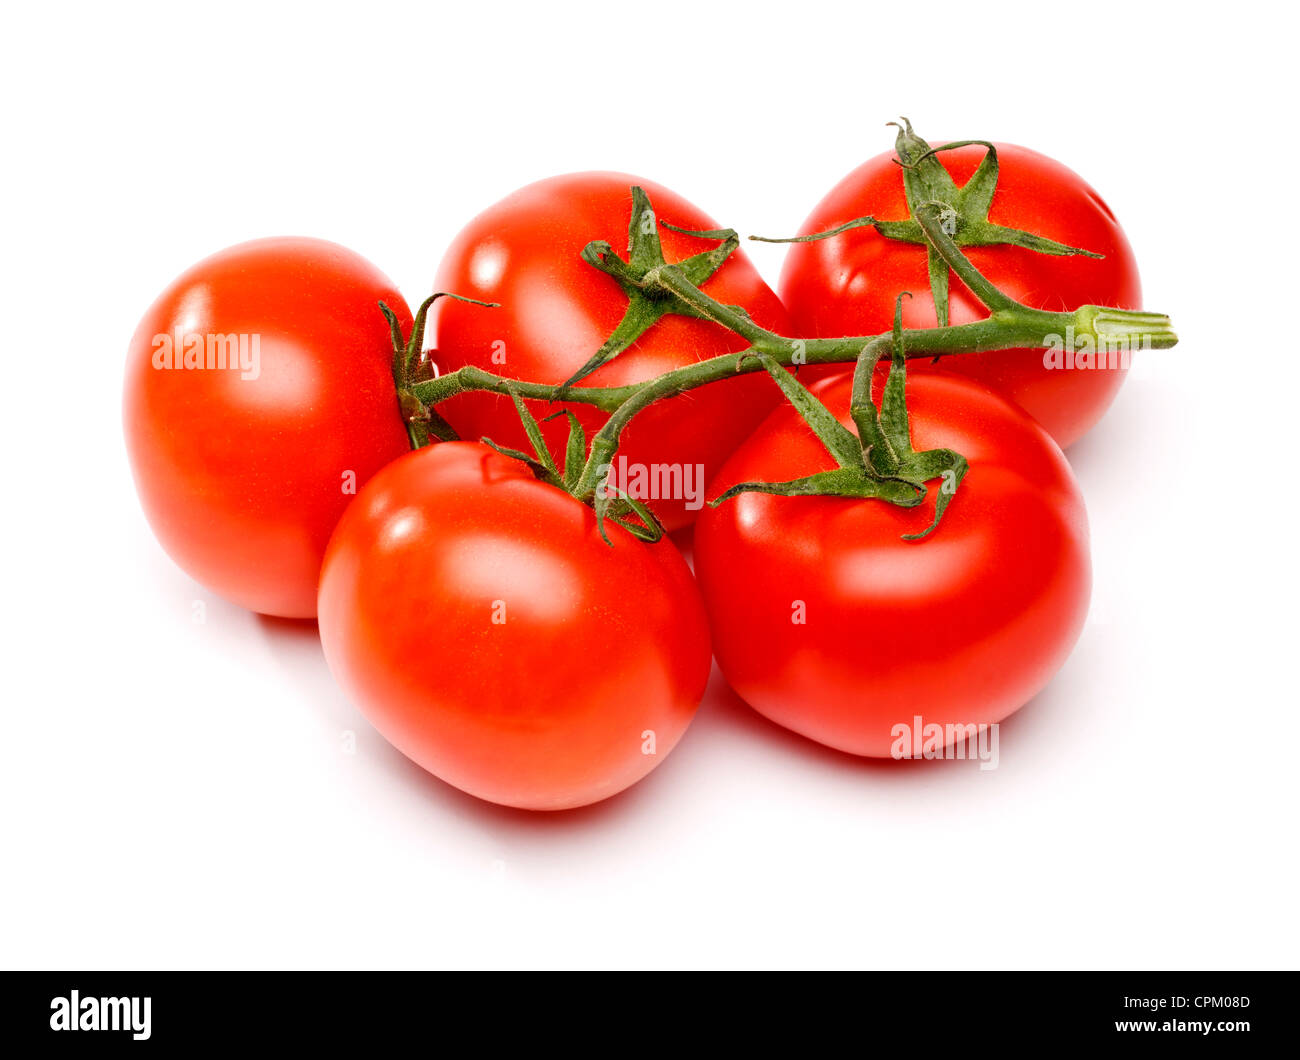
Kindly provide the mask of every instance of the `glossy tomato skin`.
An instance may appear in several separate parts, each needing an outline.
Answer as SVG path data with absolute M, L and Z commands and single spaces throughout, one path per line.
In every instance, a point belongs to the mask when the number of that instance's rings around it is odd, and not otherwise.
M 416 451 L 380 471 L 346 512 L 330 544 L 322 570 L 318 620 L 326 657 L 335 677 L 376 728 L 403 753 L 443 780 L 484 800 L 531 810 L 561 810 L 603 800 L 641 779 L 668 754 L 686 729 L 703 694 L 710 666 L 707 618 L 687 564 L 668 539 L 647 545 L 607 522 L 612 548 L 600 538 L 592 509 L 533 477 L 525 466 L 478 443 L 448 442 Z
M 446 372 L 469 364 L 517 379 L 546 383 L 563 383 L 601 346 L 623 317 L 628 299 L 615 281 L 579 258 L 584 247 L 593 240 L 606 240 L 626 259 L 633 184 L 645 188 L 658 218 L 692 230 L 715 229 L 718 224 L 678 195 L 657 184 L 623 173 L 589 172 L 555 177 L 527 186 L 483 212 L 459 234 L 440 265 L 435 288 L 502 304 L 497 310 L 443 300 L 435 308 L 436 363 Z M 707 478 L 775 405 L 780 394 L 770 380 L 751 375 L 709 385 L 652 406 L 625 431 L 619 452 L 632 464 L 704 465 Z M 709 321 L 666 315 L 627 350 L 585 380 L 585 386 L 616 386 L 640 382 L 693 362 L 746 348 L 745 340 Z M 736 251 L 702 289 L 724 304 L 743 306 L 760 325 L 785 334 L 789 322 L 782 305 L 741 251 Z M 489 438 L 531 452 L 511 400 L 481 393 L 458 396 L 439 408 L 464 439 Z M 666 261 L 675 262 L 718 244 L 659 228 Z M 699 512 L 678 497 L 650 504 L 669 530 L 689 524 Z M 556 460 L 563 457 L 567 428 L 562 417 L 542 427 Z M 592 432 L 607 418 L 585 405 L 570 406 Z M 563 407 L 530 402 L 539 417 Z
M 890 757 L 896 724 L 981 724 L 1001 721 L 1036 694 L 1063 663 L 1082 628 L 1091 587 L 1087 524 L 1080 491 L 1060 450 L 1038 424 L 1005 400 L 961 377 L 936 373 L 908 379 L 915 448 L 951 447 L 967 455 L 971 468 L 934 534 L 918 542 L 899 539 L 930 525 L 934 491 L 920 508 L 905 510 L 874 500 L 744 494 L 702 514 L 695 531 L 695 567 L 710 618 L 715 653 L 723 673 L 741 698 L 775 722 L 831 747 L 862 756 Z M 794 411 L 778 409 L 727 463 L 714 485 L 717 493 L 739 481 L 787 480 L 834 466 Z M 850 375 L 827 378 L 814 389 L 849 428 Z
M 989 220 L 1105 255 L 1101 260 L 1081 256 L 1053 257 L 1014 246 L 962 248 L 978 269 L 999 288 L 1024 305 L 1054 311 L 1076 309 L 1086 303 L 1140 309 L 1141 291 L 1136 262 L 1127 238 L 1108 206 L 1079 175 L 1045 155 L 1010 144 L 998 144 L 999 178 Z M 791 245 L 778 288 L 798 334 L 808 338 L 881 333 L 893 325 L 895 298 L 902 290 L 913 293 L 902 309 L 906 328 L 932 327 L 937 324 L 923 247 L 887 239 L 867 227 L 812 243 Z M 1128 368 L 1061 369 L 1045 367 L 1042 350 L 1021 349 L 946 357 L 939 362 L 943 370 L 965 375 L 1010 398 L 1042 423 L 1062 447 L 1070 446 L 1102 417 L 1122 383 Z M 821 231 L 865 215 L 891 219 L 908 217 L 901 173 L 890 152 L 876 156 L 848 175 L 816 206 L 799 231 L 804 234 Z M 989 314 L 955 277 L 951 278 L 950 323 L 962 325 Z M 967 147 L 940 154 L 958 185 L 964 185 L 984 155 L 983 147 Z M 815 366 L 807 370 L 809 380 L 833 373 Z M 918 362 L 916 372 L 928 370 Z
M 384 299 L 409 331 L 412 315 L 394 285 L 370 263 L 341 246 L 313 238 L 270 238 L 237 245 L 203 260 L 176 279 L 146 312 L 130 344 L 124 396 L 124 427 L 132 469 L 145 514 L 164 549 L 191 577 L 226 599 L 258 612 L 292 618 L 314 617 L 319 566 L 327 540 L 346 504 L 370 475 L 409 449 L 391 373 L 391 339 L 377 302 Z M 244 336 L 251 371 L 205 366 L 208 335 Z M 204 339 L 204 367 L 166 367 L 168 349 L 159 338 L 179 333 Z

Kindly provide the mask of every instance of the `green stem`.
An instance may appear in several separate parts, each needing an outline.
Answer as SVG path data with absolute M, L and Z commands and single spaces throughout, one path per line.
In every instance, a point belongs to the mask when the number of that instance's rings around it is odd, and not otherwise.
M 1015 305 L 974 323 L 937 328 L 904 330 L 905 357 L 912 358 L 1016 348 L 1041 348 L 1064 335 L 1069 327 L 1080 337 L 1090 333 L 1096 341 L 1149 340 L 1152 349 L 1171 348 L 1177 340 L 1166 315 L 1086 306 L 1074 312 L 1046 312 Z M 661 396 L 682 392 L 738 375 L 765 370 L 745 351 L 715 357 L 676 369 L 645 383 L 611 387 L 573 387 L 564 391 L 563 401 L 587 405 L 613 414 L 634 398 L 650 390 Z M 887 345 L 882 357 L 893 357 L 891 332 L 867 336 L 798 340 L 767 331 L 745 318 L 753 349 L 762 351 L 785 367 L 807 364 L 847 364 L 855 362 L 865 346 L 880 339 Z M 427 405 L 435 405 L 465 392 L 489 392 L 508 396 L 512 389 L 526 400 L 555 401 L 561 386 L 509 379 L 473 366 L 467 367 L 410 385 L 410 392 Z M 713 300 L 704 295 L 698 302 L 702 307 Z
M 482 392 L 510 395 L 512 388 L 521 398 L 543 401 L 554 401 L 561 388 L 558 384 L 542 384 L 498 376 L 474 366 L 466 366 L 457 370 L 410 385 L 410 392 L 426 405 L 436 405 L 464 392 Z M 608 412 L 613 412 L 642 387 L 635 384 L 616 387 L 577 387 L 566 389 L 563 401 L 589 405 Z
M 863 347 L 855 367 L 851 394 L 850 413 L 858 429 L 858 435 L 863 449 L 877 469 L 892 471 L 897 467 L 896 457 L 882 429 L 876 409 L 871 400 L 871 388 L 876 368 L 883 355 L 889 352 L 892 360 L 893 334 L 889 336 L 879 336 Z
M 772 371 L 809 364 L 856 363 L 853 411 L 861 440 L 880 468 L 891 469 L 901 458 L 870 402 L 871 380 L 878 360 L 968 353 L 1015 348 L 1042 348 L 1061 343 L 1072 333 L 1077 343 L 1090 339 L 1098 348 L 1121 342 L 1168 348 L 1178 342 L 1167 316 L 1087 305 L 1074 312 L 1050 312 L 1021 305 L 990 283 L 969 260 L 944 226 L 946 204 L 927 201 L 916 204 L 915 220 L 942 268 L 950 269 L 991 312 L 986 319 L 962 325 L 903 330 L 897 320 L 893 329 L 878 335 L 796 340 L 763 328 L 740 309 L 718 302 L 699 286 L 721 264 L 706 254 L 675 265 L 661 261 L 638 270 L 639 258 L 653 259 L 654 253 L 633 254 L 626 263 L 604 244 L 590 244 L 583 252 L 584 260 L 615 278 L 644 311 L 628 327 L 636 335 L 666 311 L 704 319 L 730 330 L 749 343 L 747 350 L 690 364 L 641 383 L 616 387 L 571 386 L 604 360 L 598 357 L 566 384 L 542 384 L 504 378 L 470 365 L 440 377 L 407 383 L 406 392 L 435 418 L 437 405 L 463 392 L 487 392 L 536 401 L 586 404 L 610 414 L 592 440 L 587 462 L 570 489 L 576 497 L 592 497 L 628 423 L 650 404 L 714 382 L 757 371 Z
M 647 281 L 653 281 L 658 288 L 669 292 L 698 314 L 736 333 L 760 349 L 768 342 L 790 342 L 761 327 L 745 314 L 712 298 L 694 284 L 674 265 L 660 266 L 657 272 L 647 275 Z
M 564 390 L 563 401 L 593 406 L 612 415 L 592 440 L 590 456 L 573 492 L 578 496 L 588 496 L 598 484 L 599 468 L 613 459 L 622 431 L 635 415 L 653 402 L 732 377 L 766 369 L 752 353 L 763 352 L 780 365 L 854 363 L 868 346 L 883 359 L 895 356 L 895 333 L 829 339 L 796 340 L 768 331 L 743 317 L 744 335 L 753 342 L 749 350 L 720 356 L 679 368 L 643 383 L 616 387 L 575 387 Z M 1013 303 L 981 321 L 941 328 L 909 329 L 901 332 L 906 359 L 1012 348 L 1042 348 L 1070 332 L 1079 337 L 1091 334 L 1096 342 L 1148 339 L 1152 348 L 1170 348 L 1177 340 L 1167 318 L 1159 314 L 1086 306 L 1074 312 L 1046 312 Z M 488 392 L 546 402 L 556 401 L 560 386 L 511 380 L 469 365 L 454 372 L 412 385 L 411 393 L 431 407 L 464 392 Z M 697 290 L 691 304 L 709 318 L 724 324 L 739 315 Z

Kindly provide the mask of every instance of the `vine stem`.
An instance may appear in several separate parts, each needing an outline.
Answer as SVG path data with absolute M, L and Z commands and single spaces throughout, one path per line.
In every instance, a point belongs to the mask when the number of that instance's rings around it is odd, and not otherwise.
M 784 367 L 820 364 L 855 363 L 865 347 L 874 345 L 883 361 L 894 357 L 893 333 L 830 339 L 793 339 L 764 329 L 742 316 L 745 331 L 732 328 L 752 343 L 748 349 L 687 365 L 642 383 L 613 387 L 572 387 L 563 390 L 563 401 L 588 405 L 612 415 L 592 440 L 590 456 L 574 494 L 582 496 L 596 488 L 600 466 L 610 463 L 622 431 L 635 415 L 654 402 L 727 378 L 766 370 L 754 354 L 762 351 Z M 1085 306 L 1074 312 L 1047 312 L 1014 304 L 996 310 L 985 320 L 940 328 L 907 329 L 902 332 L 905 357 L 913 358 L 1017 348 L 1043 348 L 1073 332 L 1077 339 L 1091 335 L 1094 342 L 1147 341 L 1155 349 L 1170 348 L 1178 341 L 1166 316 L 1134 312 L 1131 330 L 1126 333 L 1114 321 L 1125 319 L 1125 311 L 1106 310 L 1107 333 L 1093 335 L 1100 307 Z M 463 392 L 485 392 L 549 402 L 558 400 L 561 386 L 508 379 L 470 365 L 439 377 L 414 384 L 410 390 L 424 404 L 434 406 Z M 739 314 L 695 288 L 692 306 L 723 326 Z
M 611 415 L 592 439 L 588 459 L 571 492 L 579 498 L 593 495 L 617 449 L 621 434 L 633 417 L 654 402 L 739 375 L 768 370 L 765 361 L 787 368 L 818 364 L 852 363 L 893 359 L 901 347 L 904 358 L 929 357 L 1016 348 L 1042 348 L 1066 341 L 1068 334 L 1101 350 L 1124 342 L 1163 350 L 1178 342 L 1167 315 L 1087 305 L 1073 312 L 1051 312 L 1020 305 L 986 279 L 943 228 L 943 204 L 926 202 L 915 211 L 915 219 L 934 251 L 991 313 L 987 318 L 973 323 L 920 329 L 895 329 L 875 335 L 809 339 L 787 337 L 761 327 L 742 310 L 719 302 L 707 294 L 676 264 L 660 263 L 633 277 L 628 266 L 612 254 L 586 257 L 591 265 L 660 298 L 670 299 L 686 314 L 710 320 L 748 341 L 747 349 L 690 364 L 638 384 L 610 387 L 534 383 L 506 378 L 472 366 L 409 385 L 409 392 L 426 410 L 465 392 L 486 392 L 546 402 L 561 401 L 589 405 Z
M 756 350 L 765 352 L 785 367 L 855 362 L 864 346 L 879 339 L 888 344 L 881 359 L 893 357 L 891 333 L 830 339 L 794 339 L 759 329 L 763 337 L 741 352 L 722 355 L 676 369 L 644 383 L 612 387 L 571 387 L 563 390 L 563 401 L 587 405 L 611 413 L 648 388 L 664 383 L 662 396 L 678 393 L 737 375 L 765 370 L 749 356 Z M 1042 347 L 1063 336 L 1068 326 L 1079 336 L 1091 332 L 1099 307 L 1086 306 L 1075 312 L 1046 312 L 1021 307 L 997 312 L 982 321 L 942 328 L 904 329 L 906 358 L 953 355 L 1019 347 Z M 410 389 L 425 404 L 436 405 L 464 392 L 485 392 L 509 396 L 512 389 L 525 399 L 554 402 L 561 391 L 560 385 L 510 379 L 473 366 L 468 366 L 412 385 Z M 1128 333 L 1131 340 L 1150 339 L 1151 349 L 1171 348 L 1177 340 L 1165 317 L 1154 313 L 1132 314 L 1142 317 L 1140 329 Z M 1123 341 L 1124 337 L 1111 328 L 1108 341 Z M 1107 310 L 1107 314 L 1123 314 L 1128 311 Z

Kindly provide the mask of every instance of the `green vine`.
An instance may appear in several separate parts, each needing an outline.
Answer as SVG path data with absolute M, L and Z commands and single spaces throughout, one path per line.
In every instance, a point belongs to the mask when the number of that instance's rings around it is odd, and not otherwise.
M 1072 334 L 1077 348 L 1105 349 L 1139 344 L 1162 350 L 1178 342 L 1167 315 L 1088 305 L 1071 312 L 1050 312 L 1021 305 L 986 279 L 960 249 L 963 245 L 1010 243 L 1048 254 L 1089 254 L 1029 233 L 993 225 L 986 218 L 998 177 L 996 150 L 984 141 L 963 141 L 932 149 L 904 121 L 896 143 L 911 215 L 901 222 L 861 218 L 799 240 L 828 238 L 859 227 L 873 226 L 889 237 L 926 244 L 940 327 L 902 329 L 900 296 L 892 330 L 878 335 L 809 339 L 784 336 L 761 327 L 742 308 L 719 303 L 702 288 L 740 244 L 732 229 L 687 233 L 717 241 L 718 246 L 677 263 L 665 261 L 657 227 L 683 231 L 658 218 L 644 189 L 633 187 L 627 259 L 605 241 L 590 242 L 582 252 L 583 260 L 618 283 L 629 300 L 623 319 L 603 345 L 565 383 L 543 384 L 514 380 L 471 366 L 437 377 L 420 357 L 427 310 L 440 293 L 421 304 L 410 338 L 403 343 L 395 316 L 382 305 L 393 333 L 395 382 L 413 448 L 456 436 L 436 406 L 461 393 L 484 392 L 511 396 L 535 453 L 489 445 L 529 463 L 536 474 L 594 507 L 602 525 L 608 517 L 647 540 L 663 533 L 646 505 L 611 490 L 605 479 L 624 430 L 637 414 L 656 401 L 749 372 L 766 371 L 836 459 L 837 469 L 789 482 L 748 482 L 734 487 L 710 503 L 716 505 L 742 492 L 872 498 L 911 508 L 925 500 L 928 482 L 943 479 L 932 524 L 918 539 L 934 531 L 968 468 L 964 456 L 949 450 L 912 450 L 905 397 L 907 358 L 1049 346 Z M 690 364 L 640 383 L 616 387 L 580 386 L 581 380 L 619 355 L 667 313 L 709 320 L 741 336 L 750 345 L 743 351 Z M 558 469 L 524 400 L 586 404 L 610 415 L 589 443 L 576 418 L 567 411 L 570 427 L 564 473 Z M 855 363 L 851 413 L 857 434 L 848 430 L 787 370 L 807 364 Z M 984 320 L 956 326 L 947 324 L 948 274 L 953 273 L 990 312 Z M 973 143 L 987 147 L 985 159 L 965 186 L 959 189 L 938 160 L 939 152 Z M 881 359 L 892 361 L 879 409 L 871 402 L 871 380 Z

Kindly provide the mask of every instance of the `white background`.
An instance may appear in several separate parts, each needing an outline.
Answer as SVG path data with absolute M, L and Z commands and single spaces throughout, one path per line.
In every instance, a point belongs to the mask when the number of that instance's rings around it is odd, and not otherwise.
M 1263 4 L 1236 3 L 1226 21 L 1137 4 L 865 5 L 494 5 L 274 4 L 7 6 L 0 69 L 3 92 L 4 453 L 0 962 L 16 967 L 553 966 L 1249 967 L 1297 965 L 1295 599 L 1296 342 L 1292 339 L 1296 160 L 1289 38 Z M 1137 368 L 1102 425 L 1069 453 L 1090 504 L 1096 577 L 1094 614 L 1070 662 L 1046 691 L 1002 728 L 1000 765 L 859 762 L 785 733 L 715 687 L 682 745 L 644 784 L 593 809 L 548 818 L 483 805 L 427 776 L 386 745 L 332 685 L 312 627 L 260 619 L 213 598 L 176 569 L 153 541 L 134 498 L 121 439 L 119 395 L 125 345 L 146 305 L 181 269 L 218 248 L 260 235 L 311 234 L 345 243 L 380 265 L 414 302 L 429 290 L 442 249 L 470 216 L 526 181 L 580 168 L 621 168 L 671 186 L 741 232 L 790 232 L 844 172 L 893 143 L 885 122 L 903 112 L 927 135 L 1020 141 L 1065 161 L 1099 189 L 1125 225 L 1141 263 L 1147 306 L 1172 313 L 1184 341 Z M 756 247 L 753 256 L 774 283 L 782 248 Z M 192 601 L 209 601 L 207 624 L 191 623 Z M 344 731 L 357 732 L 358 754 L 343 754 Z

